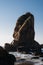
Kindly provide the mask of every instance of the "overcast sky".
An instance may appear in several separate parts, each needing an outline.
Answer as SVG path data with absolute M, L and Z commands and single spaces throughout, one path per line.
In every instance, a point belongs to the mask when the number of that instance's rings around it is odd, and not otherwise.
M 34 23 L 35 31 L 35 40 L 39 42 L 41 44 L 43 44 L 43 0 L 0 0 L 0 45 L 2 46 L 6 43 L 10 43 L 13 39 L 13 37 L 12 36 L 15 25 L 18 18 L 20 16 L 27 12 L 31 12 L 34 16 L 35 20 L 34 19 L 35 25 Z

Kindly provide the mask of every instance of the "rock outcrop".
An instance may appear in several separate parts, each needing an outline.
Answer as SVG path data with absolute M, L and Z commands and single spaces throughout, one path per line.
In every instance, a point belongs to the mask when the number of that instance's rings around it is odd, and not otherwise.
M 28 12 L 28 13 L 25 14 L 19 17 L 16 23 L 16 25 L 14 29 L 13 38 L 14 38 L 13 42 L 10 43 L 12 44 L 5 44 L 5 49 L 8 51 L 16 51 L 29 53 L 33 52 L 37 54 L 41 53 L 40 52 L 40 44 L 34 40 L 35 35 L 34 24 L 34 18 L 33 14 L 32 14 Z

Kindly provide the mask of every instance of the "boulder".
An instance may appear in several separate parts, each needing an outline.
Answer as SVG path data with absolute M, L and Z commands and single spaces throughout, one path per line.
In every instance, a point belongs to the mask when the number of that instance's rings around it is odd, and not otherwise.
M 0 65 L 14 65 L 14 64 L 16 60 L 15 56 L 13 56 L 13 55 L 8 53 L 5 49 L 0 46 Z

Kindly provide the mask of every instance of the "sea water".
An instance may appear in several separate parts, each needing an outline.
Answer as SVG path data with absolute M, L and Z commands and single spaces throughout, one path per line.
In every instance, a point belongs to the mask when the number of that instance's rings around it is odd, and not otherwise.
M 38 57 L 33 55 L 34 54 L 24 54 L 17 52 L 9 52 L 9 54 L 13 54 L 17 59 L 18 57 L 18 60 L 23 59 L 25 59 L 25 61 L 30 61 L 34 63 L 34 65 L 43 65 L 43 60 L 42 62 L 43 57 L 41 57 L 37 56 L 40 58 L 36 58 L 36 59 L 32 57 Z

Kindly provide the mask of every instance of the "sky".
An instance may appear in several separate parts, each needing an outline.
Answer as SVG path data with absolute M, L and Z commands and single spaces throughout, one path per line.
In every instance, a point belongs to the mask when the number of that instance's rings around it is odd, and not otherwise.
M 0 0 L 0 46 L 4 46 L 6 42 L 7 43 L 11 43 L 13 39 L 13 35 L 12 37 L 14 30 L 14 29 L 16 22 L 19 17 L 27 12 L 31 12 L 34 16 L 34 21 L 35 35 L 35 39 L 38 43 L 39 41 L 39 44 L 43 44 L 43 0 Z

